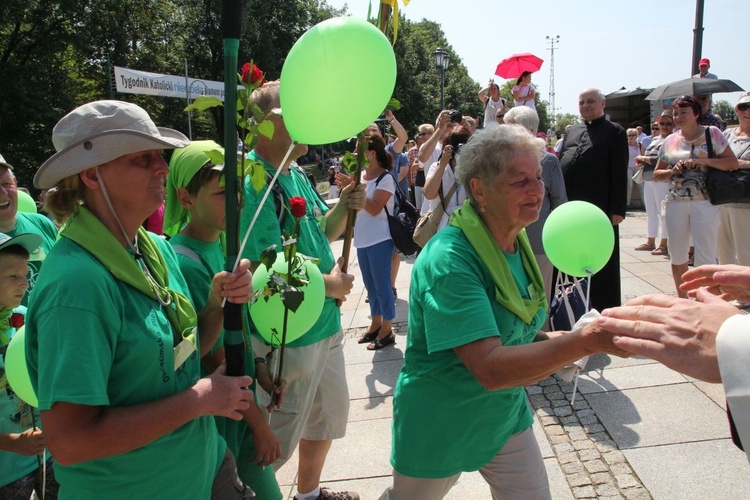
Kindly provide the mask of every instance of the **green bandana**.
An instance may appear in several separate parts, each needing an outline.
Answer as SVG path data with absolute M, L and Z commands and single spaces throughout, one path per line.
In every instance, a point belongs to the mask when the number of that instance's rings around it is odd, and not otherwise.
M 13 313 L 13 309 L 4 307 L 0 307 L 0 347 L 3 346 L 8 345 L 9 341 L 8 333 L 11 329 L 10 320 L 11 316 Z
M 184 148 L 175 149 L 170 162 L 166 186 L 166 202 L 164 218 L 164 233 L 170 236 L 177 234 L 189 221 L 189 213 L 181 204 L 177 195 L 177 190 L 182 187 L 186 187 L 200 169 L 210 161 L 207 151 L 218 150 L 223 155 L 224 149 L 214 141 L 194 141 Z
M 174 343 L 175 348 L 185 339 L 196 346 L 195 330 L 197 323 L 197 315 L 193 306 L 187 297 L 168 288 L 169 280 L 167 266 L 157 246 L 143 227 L 138 229 L 138 250 L 142 255 L 141 259 L 153 278 L 153 282 L 149 280 L 134 258 L 99 220 L 84 206 L 80 206 L 60 233 L 61 237 L 69 238 L 97 258 L 110 272 L 114 277 L 162 304 L 166 304 L 164 310 L 173 329 Z
M 515 283 L 512 273 L 503 253 L 496 241 L 480 217 L 467 200 L 464 205 L 453 212 L 450 218 L 450 225 L 461 229 L 467 239 L 489 271 L 496 288 L 496 301 L 523 320 L 526 324 L 530 324 L 540 308 L 547 309 L 547 301 L 543 294 L 544 286 L 543 280 L 525 231 L 521 231 L 516 238 L 517 247 L 521 253 L 524 270 L 531 278 L 532 284 L 537 293 L 532 295 L 542 296 L 541 299 L 524 299 Z

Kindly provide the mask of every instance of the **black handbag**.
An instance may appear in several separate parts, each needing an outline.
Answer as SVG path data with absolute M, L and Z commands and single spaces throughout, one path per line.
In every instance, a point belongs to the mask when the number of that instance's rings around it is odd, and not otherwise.
M 730 203 L 750 203 L 750 169 L 741 169 L 730 171 L 720 170 L 715 168 L 709 167 L 706 182 L 706 186 L 710 200 L 713 205 L 720 205 Z M 706 130 L 706 141 L 709 158 L 715 158 L 708 127 Z
M 386 213 L 391 237 L 397 250 L 407 256 L 414 254 L 422 248 L 413 240 L 414 232 L 420 215 L 416 208 L 402 193 L 396 184 L 395 195 L 397 202 L 397 207 L 392 215 L 384 206 Z M 385 174 L 390 175 L 388 171 L 379 176 L 375 183 L 376 187 Z

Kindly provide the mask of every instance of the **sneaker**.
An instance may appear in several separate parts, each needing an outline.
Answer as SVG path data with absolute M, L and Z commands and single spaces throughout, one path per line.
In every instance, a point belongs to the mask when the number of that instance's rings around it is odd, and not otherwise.
M 341 492 L 334 492 L 327 488 L 321 488 L 321 492 L 317 499 L 318 500 L 360 500 L 360 497 L 358 493 L 349 491 Z M 296 495 L 293 500 L 298 500 Z

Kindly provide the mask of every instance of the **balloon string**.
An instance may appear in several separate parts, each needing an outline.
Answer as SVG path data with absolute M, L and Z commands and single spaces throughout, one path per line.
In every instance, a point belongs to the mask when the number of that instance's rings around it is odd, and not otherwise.
M 43 476 L 42 483 L 42 500 L 44 499 L 46 492 L 45 484 L 46 482 L 46 456 L 44 463 L 42 460 L 42 455 L 46 455 L 46 449 L 41 455 L 37 455 L 38 469 L 42 471 Z M 34 408 L 27 405 L 30 409 L 32 418 L 32 422 L 33 430 L 38 430 Z
M 245 233 L 239 249 L 237 257 L 232 270 L 236 270 L 241 258 L 248 239 L 260 213 L 268 197 L 272 190 L 283 167 L 286 163 L 293 150 L 296 145 L 296 142 L 292 142 L 287 152 L 282 161 L 276 169 L 275 173 L 267 187 L 267 189 L 263 196 Z M 224 298 L 222 302 L 222 308 L 226 302 L 226 298 Z
M 592 274 L 590 270 L 588 269 L 586 270 L 587 276 L 587 288 L 586 295 L 585 310 L 587 313 L 590 309 L 590 302 L 591 282 Z

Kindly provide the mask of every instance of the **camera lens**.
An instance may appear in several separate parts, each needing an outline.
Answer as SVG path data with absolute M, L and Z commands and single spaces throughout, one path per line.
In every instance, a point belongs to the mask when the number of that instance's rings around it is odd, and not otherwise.
M 457 123 L 461 123 L 463 119 L 463 116 L 460 111 L 456 110 L 452 110 L 450 113 L 451 119 L 452 122 Z

